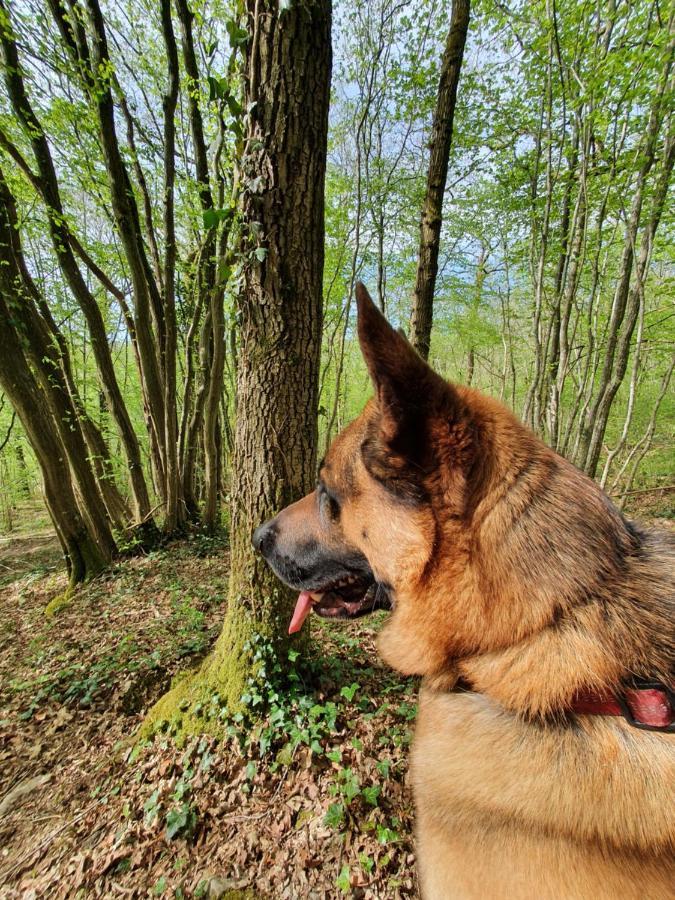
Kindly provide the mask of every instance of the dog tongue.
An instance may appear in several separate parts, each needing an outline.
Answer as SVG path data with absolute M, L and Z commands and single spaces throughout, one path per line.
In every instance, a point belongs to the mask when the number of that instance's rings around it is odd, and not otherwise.
M 298 597 L 292 618 L 288 630 L 289 635 L 300 631 L 305 620 L 311 610 L 313 601 L 311 594 L 307 591 L 302 591 Z

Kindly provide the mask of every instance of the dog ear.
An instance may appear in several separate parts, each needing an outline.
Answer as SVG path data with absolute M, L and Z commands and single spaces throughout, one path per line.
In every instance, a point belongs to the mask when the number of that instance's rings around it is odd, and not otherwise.
M 453 389 L 421 358 L 401 331 L 394 329 L 374 303 L 362 282 L 357 282 L 355 290 L 358 310 L 358 334 L 361 350 L 373 383 L 381 417 L 380 428 L 382 436 L 390 443 L 396 442 L 404 430 L 409 431 L 442 405 L 446 408 L 454 393 Z

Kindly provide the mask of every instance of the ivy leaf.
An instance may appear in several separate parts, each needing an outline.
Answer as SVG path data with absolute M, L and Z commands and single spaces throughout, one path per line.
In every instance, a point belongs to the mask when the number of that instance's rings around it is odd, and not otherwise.
M 358 683 L 354 682 L 349 686 L 343 686 L 339 694 L 350 702 L 354 699 L 354 697 L 360 686 Z
M 336 881 L 336 885 L 341 892 L 346 894 L 351 892 L 350 873 L 348 865 L 344 864 Z
M 193 831 L 196 824 L 196 814 L 189 804 L 185 803 L 180 806 L 172 808 L 168 813 L 166 819 L 166 834 L 168 839 L 172 840 L 182 834 L 187 836 Z
M 220 78 L 215 76 L 209 75 L 207 81 L 209 88 L 209 102 L 213 102 L 217 100 L 227 98 L 229 105 L 229 85 L 226 78 Z
M 380 794 L 381 794 L 381 789 L 379 785 L 374 785 L 374 786 L 363 788 L 362 793 L 364 799 L 370 806 L 377 806 Z
M 215 227 L 218 223 L 227 221 L 233 214 L 233 208 L 211 208 L 202 211 L 204 227 L 208 229 Z
M 218 221 L 217 211 L 213 208 L 209 209 L 203 210 L 202 215 L 203 219 L 204 227 L 208 229 L 215 227 L 217 225 Z
M 324 818 L 324 824 L 333 828 L 340 828 L 344 821 L 345 808 L 342 802 L 330 804 L 328 809 Z
M 241 117 L 243 112 L 242 106 L 240 104 L 231 94 L 227 98 L 227 102 L 231 115 L 236 119 Z

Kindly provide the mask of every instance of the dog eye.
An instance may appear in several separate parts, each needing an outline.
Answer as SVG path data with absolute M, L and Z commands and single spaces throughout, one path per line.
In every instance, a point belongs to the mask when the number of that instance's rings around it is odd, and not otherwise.
M 338 519 L 340 512 L 340 506 L 337 500 L 332 495 L 331 496 L 323 485 L 318 485 L 320 509 L 322 513 L 332 520 Z

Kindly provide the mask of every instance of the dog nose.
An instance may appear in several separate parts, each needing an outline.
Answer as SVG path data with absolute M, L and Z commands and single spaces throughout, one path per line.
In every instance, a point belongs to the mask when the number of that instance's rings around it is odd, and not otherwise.
M 254 549 L 266 557 L 271 550 L 274 543 L 275 535 L 275 526 L 270 522 L 266 522 L 259 526 L 253 533 L 252 541 Z

